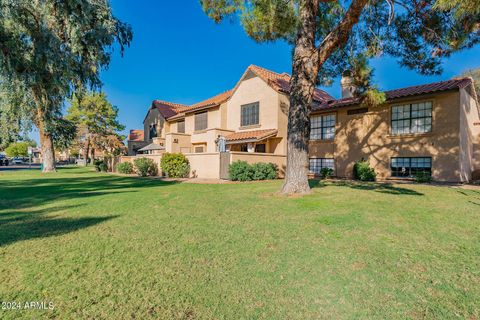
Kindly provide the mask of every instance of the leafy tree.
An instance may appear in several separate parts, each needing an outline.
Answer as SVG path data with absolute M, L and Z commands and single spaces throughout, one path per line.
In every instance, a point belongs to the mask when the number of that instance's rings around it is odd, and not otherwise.
M 16 143 L 11 143 L 5 150 L 7 156 L 12 157 L 27 157 L 28 155 L 28 150 L 29 144 L 26 142 L 14 142 Z
M 121 53 L 131 40 L 132 36 L 130 27 L 113 16 L 108 0 L 68 0 L 64 1 L 50 0 L 0 0 L 0 82 L 1 90 L 10 99 L 9 105 L 27 110 L 31 121 L 38 127 L 44 162 L 43 172 L 55 171 L 55 162 L 53 136 L 56 128 L 55 124 L 61 117 L 61 109 L 66 97 L 70 96 L 73 89 L 84 86 L 100 87 L 101 83 L 99 76 L 99 71 L 109 65 L 113 45 L 118 42 Z M 19 96 L 27 103 L 20 105 L 16 103 Z
M 87 159 L 90 153 L 92 145 L 97 146 L 105 151 L 115 148 L 116 140 L 119 140 L 117 132 L 123 130 L 124 126 L 118 122 L 118 108 L 114 106 L 107 100 L 106 96 L 103 92 L 97 93 L 81 93 L 74 95 L 66 118 L 74 123 L 79 127 L 78 136 L 79 142 L 83 149 L 85 159 Z
M 402 66 L 415 70 L 423 74 L 437 74 L 441 72 L 441 59 L 449 55 L 454 51 L 469 48 L 479 41 L 478 23 L 479 19 L 478 13 L 468 10 L 459 15 L 457 11 L 448 8 L 436 9 L 434 0 L 412 1 L 376 0 L 329 1 L 322 0 L 199 0 L 205 13 L 216 22 L 222 21 L 225 17 L 238 16 L 241 23 L 247 34 L 256 41 L 261 42 L 282 39 L 293 45 L 292 68 L 287 146 L 287 165 L 283 193 L 306 193 L 310 191 L 307 178 L 308 172 L 308 143 L 310 127 L 309 115 L 314 89 L 319 84 L 330 84 L 332 79 L 346 70 L 355 69 L 354 63 L 363 57 L 367 59 L 384 55 L 395 57 Z M 383 97 L 373 90 L 365 90 L 358 96 L 377 104 Z M 372 72 L 365 72 L 363 76 L 367 81 Z M 471 2 L 478 3 L 478 0 L 466 0 Z

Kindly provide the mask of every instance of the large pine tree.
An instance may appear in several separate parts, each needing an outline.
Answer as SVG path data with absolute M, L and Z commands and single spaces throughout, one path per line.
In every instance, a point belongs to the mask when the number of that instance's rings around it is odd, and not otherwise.
M 457 5 L 445 6 L 448 1 L 442 1 L 437 7 L 434 0 L 411 1 L 391 0 L 357 0 L 343 1 L 319 0 L 201 0 L 202 8 L 214 21 L 219 22 L 229 16 L 238 16 L 247 34 L 255 40 L 259 42 L 281 39 L 288 41 L 293 47 L 289 118 L 288 124 L 287 163 L 285 182 L 283 188 L 283 193 L 306 193 L 310 191 L 307 178 L 308 172 L 308 147 L 310 126 L 309 119 L 309 108 L 315 87 L 320 84 L 328 84 L 331 79 L 347 69 L 354 69 L 352 63 L 373 57 L 387 55 L 395 57 L 401 65 L 425 74 L 437 74 L 441 72 L 441 59 L 456 51 L 471 47 L 479 41 L 479 10 L 472 10 L 466 3 L 478 3 L 478 0 L 456 1 Z

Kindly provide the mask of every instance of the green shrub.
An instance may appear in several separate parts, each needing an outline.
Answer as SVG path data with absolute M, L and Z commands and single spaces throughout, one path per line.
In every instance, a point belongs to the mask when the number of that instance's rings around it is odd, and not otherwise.
M 229 167 L 229 172 L 230 180 L 235 181 L 267 180 L 276 179 L 278 178 L 278 168 L 275 164 L 271 163 L 254 163 L 252 166 L 245 161 L 234 161 Z
M 119 163 L 116 168 L 117 172 L 124 174 L 132 174 L 134 171 L 133 164 L 129 162 L 125 162 L 123 163 Z
M 375 181 L 376 177 L 376 174 L 373 168 L 370 168 L 369 162 L 365 160 L 361 160 L 356 162 L 353 169 L 353 173 L 354 179 L 364 181 Z
M 107 172 L 108 170 L 108 166 L 105 162 L 101 162 L 103 163 L 99 164 L 99 171 L 103 172 Z
M 429 172 L 424 171 L 420 172 L 417 172 L 414 176 L 414 178 L 415 182 L 420 183 L 430 183 L 432 180 L 431 173 Z
M 137 174 L 142 177 L 151 176 L 156 176 L 158 173 L 158 169 L 156 164 L 152 159 L 146 158 L 139 158 L 134 160 L 134 164 Z
M 255 163 L 250 167 L 252 167 L 253 173 L 253 180 L 268 180 L 277 179 L 278 175 L 278 168 L 275 164 L 271 163 Z
M 229 174 L 230 180 L 235 181 L 251 181 L 253 178 L 254 173 L 253 170 L 252 166 L 250 165 L 245 161 L 239 161 L 232 162 L 229 167 Z
M 333 175 L 333 169 L 329 168 L 322 168 L 320 171 L 320 175 L 321 179 L 327 179 L 332 177 Z
M 94 160 L 93 163 L 96 171 L 99 172 L 101 171 L 101 165 L 104 164 L 103 160 Z
M 162 172 L 166 174 L 169 178 L 181 178 L 188 177 L 190 172 L 190 167 L 188 159 L 184 155 L 180 153 L 165 153 L 162 155 L 161 164 Z

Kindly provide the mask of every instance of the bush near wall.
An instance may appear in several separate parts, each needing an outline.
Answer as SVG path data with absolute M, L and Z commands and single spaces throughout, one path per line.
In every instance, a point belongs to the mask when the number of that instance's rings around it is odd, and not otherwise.
M 128 162 L 122 162 L 124 163 L 119 163 L 116 168 L 117 172 L 124 174 L 131 174 L 134 172 L 134 168 L 132 163 Z
M 161 160 L 161 164 L 162 172 L 166 174 L 169 178 L 184 178 L 189 176 L 190 170 L 190 165 L 188 160 L 184 154 L 178 153 L 163 153 Z
M 152 159 L 146 158 L 139 158 L 134 160 L 135 171 L 136 171 L 138 175 L 142 177 L 151 176 L 156 176 L 158 173 L 158 169 L 156 164 Z
M 108 165 L 102 160 L 94 160 L 94 166 L 97 172 L 107 172 L 108 170 Z
M 353 175 L 354 179 L 364 181 L 375 181 L 376 177 L 376 174 L 373 168 L 370 168 L 370 165 L 368 161 L 363 159 L 361 160 L 356 162 L 353 168 Z
M 265 180 L 276 179 L 278 176 L 278 168 L 275 164 L 271 163 L 254 163 L 252 166 L 245 161 L 239 161 L 234 162 L 230 164 L 229 169 L 229 174 L 230 180 L 235 181 L 244 181 L 261 180 Z

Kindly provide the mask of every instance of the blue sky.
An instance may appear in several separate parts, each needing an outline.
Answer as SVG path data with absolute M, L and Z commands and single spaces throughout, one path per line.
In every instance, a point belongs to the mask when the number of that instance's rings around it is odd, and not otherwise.
M 120 121 L 126 125 L 125 134 L 130 129 L 141 128 L 143 119 L 152 100 L 158 99 L 187 104 L 202 100 L 233 87 L 248 65 L 255 64 L 277 72 L 291 72 L 291 47 L 282 42 L 259 44 L 248 38 L 238 23 L 226 21 L 219 25 L 210 20 L 203 12 L 197 0 L 156 1 L 152 0 L 133 1 L 123 0 L 111 0 L 114 14 L 132 26 L 134 35 L 131 47 L 127 49 L 123 58 L 116 51 L 108 70 L 101 72 L 105 91 L 110 101 L 120 109 Z M 382 58 L 372 63 L 375 68 L 375 82 L 384 90 L 442 80 L 457 75 L 467 69 L 480 66 L 480 46 L 469 51 L 456 54 L 444 63 L 444 72 L 441 76 L 429 77 L 421 76 L 409 70 L 400 68 L 392 59 Z M 338 80 L 332 86 L 324 89 L 337 98 L 340 92 Z

